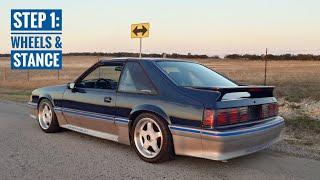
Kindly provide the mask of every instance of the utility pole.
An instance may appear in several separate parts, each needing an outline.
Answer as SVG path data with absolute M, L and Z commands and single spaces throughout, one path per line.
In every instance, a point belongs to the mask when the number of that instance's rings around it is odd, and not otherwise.
M 264 61 L 265 59 L 265 64 L 264 77 L 264 85 L 268 84 L 267 83 L 267 62 L 268 48 L 266 48 L 265 56 Z
M 98 76 L 99 74 L 99 80 L 101 77 L 101 66 L 97 68 L 99 68 L 98 71 L 99 69 L 98 74 L 99 72 Z M 98 63 L 100 60 L 100 58 L 98 58 Z
M 7 78 L 7 76 L 6 78 L 7 74 L 7 69 L 8 68 L 4 67 L 4 78 L 3 78 L 5 82 Z
M 28 83 L 30 79 L 30 72 L 31 71 L 27 70 L 27 79 Z

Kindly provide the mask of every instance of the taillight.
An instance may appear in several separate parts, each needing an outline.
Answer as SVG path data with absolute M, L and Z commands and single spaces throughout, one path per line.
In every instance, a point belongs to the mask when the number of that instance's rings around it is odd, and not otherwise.
M 230 124 L 234 124 L 239 122 L 239 109 L 237 108 L 232 108 L 231 110 L 230 108 L 229 114 L 229 118 Z
M 277 116 L 279 112 L 279 106 L 276 102 L 276 104 L 274 104 L 275 108 L 275 116 Z
M 228 118 L 229 120 L 228 115 L 228 111 L 224 110 L 219 110 L 217 114 L 217 125 L 227 125 L 228 123 Z
M 274 116 L 275 113 L 274 106 L 273 104 L 269 104 L 268 107 L 268 116 L 270 117 Z
M 209 109 L 205 109 L 204 114 L 203 122 L 202 123 L 203 127 L 209 128 L 213 128 L 215 125 L 220 126 L 231 124 L 236 124 L 236 123 L 248 121 L 248 108 L 246 107 L 240 107 L 242 108 L 223 109 L 221 109 L 216 111 Z
M 248 109 L 248 107 L 241 107 L 240 109 L 239 107 L 239 112 L 240 116 L 239 119 L 240 117 L 240 122 L 245 122 L 249 120 Z
M 273 103 L 271 104 L 263 104 L 261 107 L 260 118 L 263 119 L 276 116 L 278 115 L 278 105 L 277 103 Z
M 208 127 L 212 128 L 214 125 L 214 111 L 210 109 L 205 109 L 204 112 L 203 122 L 202 123 L 204 127 Z
M 263 119 L 268 117 L 269 115 L 268 110 L 269 112 L 269 109 L 268 104 L 263 104 L 265 105 L 261 105 L 260 118 Z
M 275 104 L 269 104 L 269 116 L 271 117 L 279 115 L 278 114 L 278 112 L 279 108 L 277 103 L 273 103 Z
M 224 109 L 213 110 L 211 109 L 205 109 L 204 112 L 203 121 L 202 123 L 203 127 L 208 128 L 212 128 L 215 126 L 219 126 L 230 125 L 244 122 L 260 120 L 276 116 L 278 115 L 278 104 L 274 103 L 270 104 L 266 104 L 253 106 L 254 107 L 248 106 L 236 108 Z

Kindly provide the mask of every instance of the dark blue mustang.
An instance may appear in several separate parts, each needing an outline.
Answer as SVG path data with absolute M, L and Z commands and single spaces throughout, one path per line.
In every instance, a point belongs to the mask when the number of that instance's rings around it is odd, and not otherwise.
M 265 148 L 279 140 L 279 136 L 284 123 L 283 118 L 279 117 L 277 101 L 273 96 L 273 87 L 265 86 L 242 86 L 215 72 L 199 64 L 192 62 L 166 59 L 136 58 L 119 58 L 121 59 L 102 60 L 91 67 L 86 71 L 74 82 L 64 85 L 40 88 L 33 91 L 28 103 L 32 110 L 31 116 L 37 119 L 42 130 L 48 133 L 57 132 L 64 128 L 133 146 L 140 158 L 148 162 L 159 162 L 173 158 L 175 154 L 192 156 L 218 160 L 225 160 L 258 151 Z

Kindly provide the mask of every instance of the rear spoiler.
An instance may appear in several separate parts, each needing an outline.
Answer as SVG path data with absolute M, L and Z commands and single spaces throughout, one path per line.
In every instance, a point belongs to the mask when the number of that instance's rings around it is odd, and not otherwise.
M 246 92 L 250 93 L 250 98 L 256 98 L 269 97 L 273 97 L 274 86 L 240 86 L 236 87 L 221 87 L 213 88 L 212 90 L 218 91 L 221 93 L 218 99 L 216 100 L 220 101 L 223 97 L 225 95 L 229 93 L 240 92 Z
M 238 86 L 234 87 L 209 87 L 211 88 L 203 87 L 194 87 L 194 88 L 206 90 L 216 91 L 220 92 L 220 94 L 217 100 L 217 101 L 221 101 L 224 96 L 225 95 L 229 93 L 242 92 L 247 92 L 250 94 L 250 98 L 256 98 L 269 97 L 273 97 L 274 86 Z

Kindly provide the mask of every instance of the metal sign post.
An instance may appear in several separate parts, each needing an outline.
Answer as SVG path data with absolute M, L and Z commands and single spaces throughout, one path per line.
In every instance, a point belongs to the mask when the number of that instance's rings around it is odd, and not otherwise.
M 149 33 L 150 25 L 149 23 L 140 23 L 138 24 L 132 24 L 131 27 L 131 38 L 139 38 L 140 40 L 139 57 L 140 59 L 142 56 L 142 38 L 146 38 L 149 37 Z
M 140 49 L 139 58 L 143 57 L 142 56 L 142 38 L 140 38 Z

